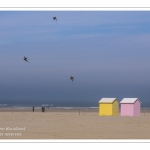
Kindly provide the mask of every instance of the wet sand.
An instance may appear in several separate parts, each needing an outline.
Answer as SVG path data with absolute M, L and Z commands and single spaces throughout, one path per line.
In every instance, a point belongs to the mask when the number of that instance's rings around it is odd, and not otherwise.
M 13 112 L 11 108 L 7 109 L 0 109 L 0 139 L 80 139 L 137 139 L 150 139 L 150 111 L 141 112 L 141 116 L 137 117 L 133 117 L 125 116 L 127 117 L 115 116 L 99 116 L 98 109 L 85 110 L 73 109 L 46 109 L 46 112 L 41 112 L 41 109 L 35 109 L 35 112 L 32 112 L 32 109 L 14 109 Z

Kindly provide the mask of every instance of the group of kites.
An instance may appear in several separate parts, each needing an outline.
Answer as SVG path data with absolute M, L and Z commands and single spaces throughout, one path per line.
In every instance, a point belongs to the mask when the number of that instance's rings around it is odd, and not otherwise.
M 27 62 L 28 62 L 27 57 L 24 56 L 23 60 Z M 74 80 L 74 77 L 72 76 L 70 76 L 70 81 L 71 79 L 73 83 Z M 52 17 L 54 18 L 52 19 L 57 21 L 57 17 Z

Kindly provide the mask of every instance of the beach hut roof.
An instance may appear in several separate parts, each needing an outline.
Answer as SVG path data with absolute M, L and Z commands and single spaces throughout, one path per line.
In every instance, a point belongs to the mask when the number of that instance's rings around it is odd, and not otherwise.
M 103 98 L 98 102 L 101 103 L 112 103 L 116 100 L 118 99 L 115 98 Z
M 135 103 L 135 101 L 139 100 L 140 104 L 142 102 L 137 98 L 125 98 L 119 103 Z

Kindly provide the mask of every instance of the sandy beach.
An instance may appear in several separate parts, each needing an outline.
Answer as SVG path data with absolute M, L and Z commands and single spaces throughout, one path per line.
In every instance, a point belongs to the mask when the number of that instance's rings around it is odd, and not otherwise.
M 99 116 L 98 109 L 87 110 L 83 110 L 75 109 L 68 110 L 56 109 L 48 109 L 44 112 L 35 109 L 35 112 L 32 112 L 32 109 L 20 110 L 16 110 L 6 109 L 0 109 L 0 139 L 150 139 L 150 111 L 141 112 L 141 116 L 137 117 L 133 117 L 125 116 L 127 117 L 115 116 Z

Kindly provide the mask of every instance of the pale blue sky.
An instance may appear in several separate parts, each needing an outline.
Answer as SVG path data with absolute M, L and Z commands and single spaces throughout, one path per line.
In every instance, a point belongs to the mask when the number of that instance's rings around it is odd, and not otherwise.
M 125 97 L 136 97 L 141 100 L 143 106 L 150 106 L 150 94 L 149 90 L 150 86 L 150 17 L 150 11 L 0 11 L 0 67 L 1 71 L 0 80 L 0 103 L 11 103 L 20 104 L 24 103 L 29 104 L 43 103 L 54 104 L 54 106 L 98 106 L 98 101 L 103 97 L 115 97 L 120 101 Z M 22 60 L 25 55 L 28 58 L 29 64 Z M 71 74 L 75 77 L 73 84 L 69 78 Z M 57 16 L 57 22 L 52 19 L 53 16 Z

